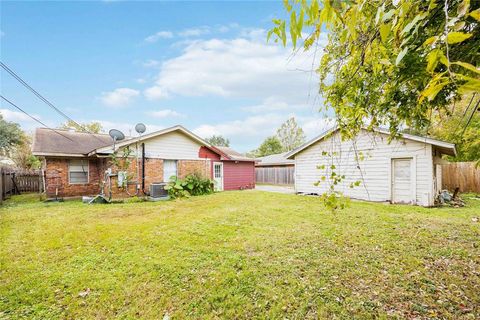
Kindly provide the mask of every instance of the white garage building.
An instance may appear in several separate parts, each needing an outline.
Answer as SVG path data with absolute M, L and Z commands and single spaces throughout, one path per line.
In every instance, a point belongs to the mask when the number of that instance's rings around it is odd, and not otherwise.
M 342 141 L 339 130 L 334 128 L 317 137 L 287 154 L 286 158 L 295 160 L 295 188 L 297 193 L 310 194 L 321 194 L 329 189 L 329 177 L 333 171 L 338 175 L 346 177 L 334 189 L 352 198 L 372 201 L 415 204 L 423 206 L 433 206 L 436 194 L 441 188 L 441 164 L 446 162 L 441 159 L 442 155 L 456 155 L 454 144 L 414 135 L 403 134 L 401 138 L 388 142 L 389 131 L 378 128 L 373 131 L 362 130 L 358 136 L 351 140 Z M 359 186 L 349 187 L 356 181 L 361 181 Z M 323 175 L 327 177 L 316 186 L 315 183 L 321 180 Z

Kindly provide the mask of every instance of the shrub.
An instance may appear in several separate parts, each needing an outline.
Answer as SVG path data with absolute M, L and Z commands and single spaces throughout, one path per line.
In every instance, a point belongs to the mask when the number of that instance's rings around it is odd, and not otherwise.
M 214 189 L 212 180 L 205 178 L 198 174 L 191 174 L 182 179 L 175 177 L 171 177 L 169 182 L 164 189 L 168 191 L 169 196 L 172 198 L 195 196 L 213 193 Z

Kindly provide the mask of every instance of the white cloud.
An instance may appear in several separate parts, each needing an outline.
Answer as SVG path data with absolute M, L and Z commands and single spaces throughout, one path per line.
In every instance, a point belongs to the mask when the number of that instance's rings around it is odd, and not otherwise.
M 203 26 L 199 27 L 186 29 L 178 33 L 179 36 L 184 37 L 197 37 L 203 35 L 208 34 L 212 32 L 212 30 L 210 27 L 206 26 Z
M 149 100 L 156 100 L 163 99 L 168 97 L 168 95 L 167 91 L 158 86 L 154 86 L 147 89 L 144 92 L 145 97 Z
M 161 62 L 157 60 L 151 59 L 149 59 L 142 63 L 143 66 L 149 68 L 153 68 L 157 67 L 161 65 Z
M 192 131 L 201 137 L 209 137 L 213 135 L 221 135 L 230 139 L 232 146 L 242 152 L 248 151 L 258 147 L 265 138 L 269 136 L 275 135 L 277 130 L 283 122 L 294 115 L 299 125 L 304 131 L 308 140 L 320 134 L 333 125 L 333 119 L 325 118 L 318 114 L 312 114 L 312 116 L 298 116 L 293 113 L 284 113 L 272 112 L 248 117 L 240 120 L 227 121 L 222 123 L 213 124 L 202 124 Z
M 102 103 L 110 107 L 123 107 L 129 104 L 135 97 L 139 96 L 140 92 L 136 90 L 129 88 L 118 88 L 114 90 L 109 92 L 103 92 L 100 98 Z
M 288 118 L 288 115 L 283 115 L 275 113 L 271 113 L 267 114 L 251 116 L 244 119 L 229 121 L 223 123 L 219 123 L 214 125 L 208 124 L 200 125 L 192 131 L 201 137 L 209 137 L 213 135 L 221 135 L 230 139 L 233 145 L 241 151 L 247 151 L 252 145 L 252 141 L 258 142 L 259 145 L 263 139 L 271 135 L 275 134 L 276 129 Z
M 184 117 L 184 115 L 173 110 L 169 109 L 165 109 L 163 110 L 148 112 L 147 113 L 147 114 L 156 118 L 160 118 L 179 117 Z
M 312 69 L 312 55 L 301 52 L 292 58 L 291 53 L 292 49 L 266 43 L 265 31 L 260 29 L 244 29 L 242 37 L 235 39 L 221 39 L 197 40 L 186 44 L 182 54 L 163 63 L 154 86 L 147 89 L 145 93 L 152 100 L 164 97 L 168 95 L 201 96 L 210 95 L 228 97 L 251 98 L 264 100 L 270 97 L 276 97 L 284 103 L 301 105 L 307 102 L 310 88 L 315 91 L 316 85 L 309 86 L 311 81 L 315 82 L 316 76 L 304 71 Z M 150 94 L 159 91 L 160 95 Z
M 156 42 L 160 39 L 168 39 L 173 38 L 173 33 L 170 31 L 160 31 L 156 33 L 149 36 L 144 39 L 147 42 L 152 43 Z
M 35 120 L 34 120 L 27 115 L 23 113 L 18 111 L 14 111 L 7 109 L 0 109 L 0 113 L 3 117 L 6 120 L 12 122 L 32 122 L 36 123 Z M 41 119 L 39 115 L 33 114 L 32 116 L 37 119 L 39 120 Z
M 275 96 L 271 96 L 263 100 L 261 104 L 250 106 L 243 107 L 242 110 L 254 113 L 265 113 L 272 112 L 289 111 L 291 112 L 295 110 L 299 110 L 308 108 L 308 105 L 295 105 L 289 104 L 281 99 Z
M 44 126 L 42 125 L 31 118 L 25 114 L 21 112 L 8 109 L 0 109 L 0 113 L 6 121 L 17 123 L 21 126 L 22 129 L 28 132 L 32 131 L 36 128 Z M 47 119 L 42 118 L 39 114 L 30 113 L 33 117 L 43 122 L 49 127 L 56 127 L 60 123 L 55 123 Z
M 330 118 L 317 117 L 314 116 L 310 117 L 298 117 L 297 120 L 299 123 L 308 139 L 313 138 L 321 134 L 330 128 L 334 126 L 334 119 Z

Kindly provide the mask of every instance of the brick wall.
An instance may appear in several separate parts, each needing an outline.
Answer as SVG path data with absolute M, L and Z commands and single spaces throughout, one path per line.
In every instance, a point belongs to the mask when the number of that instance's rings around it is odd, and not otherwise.
M 139 160 L 140 164 L 140 171 L 137 173 L 137 163 L 136 158 L 131 158 L 129 167 L 127 171 L 129 178 L 130 184 L 128 184 L 126 188 L 118 187 L 118 180 L 117 176 L 110 177 L 112 189 L 112 198 L 123 198 L 136 195 L 136 181 L 141 189 L 142 178 L 141 159 Z M 145 158 L 145 191 L 147 194 L 150 190 L 150 184 L 164 181 L 163 180 L 163 160 L 161 159 Z M 117 174 L 118 170 L 109 159 L 104 159 L 101 171 L 102 173 L 109 168 L 112 168 L 112 173 Z M 105 194 L 109 196 L 108 180 L 105 189 Z M 143 197 L 144 193 L 140 190 L 138 195 Z M 119 161 L 123 165 L 123 159 Z
M 57 190 L 58 190 L 58 197 L 69 197 L 87 195 L 93 195 L 99 193 L 99 182 L 100 178 L 99 161 L 98 159 L 89 159 L 89 182 L 86 184 L 70 184 L 69 181 L 68 171 L 69 159 L 63 159 L 47 158 L 44 163 L 45 171 L 45 175 L 46 191 L 47 197 L 55 197 Z
M 63 159 L 47 158 L 44 163 L 46 179 L 46 191 L 48 197 L 54 197 L 57 189 L 59 197 L 91 196 L 99 194 L 101 186 L 104 182 L 104 173 L 108 168 L 112 168 L 112 173 L 117 173 L 118 169 L 113 166 L 109 158 L 95 159 L 89 159 L 89 182 L 86 184 L 70 184 L 68 178 L 68 167 L 69 159 Z M 206 177 L 211 178 L 211 167 L 210 160 L 179 160 L 177 164 L 178 166 L 178 177 L 183 178 L 189 174 L 196 173 Z M 163 159 L 157 159 L 147 158 L 145 161 L 145 192 L 149 192 L 151 183 L 163 182 Z M 118 177 L 111 177 L 112 195 L 113 198 L 123 198 L 135 194 L 136 190 L 135 184 L 128 185 L 128 192 L 117 185 Z M 137 166 L 136 159 L 132 157 L 128 172 L 131 182 L 137 181 Z M 105 183 L 104 192 L 108 197 L 109 191 L 108 179 Z M 142 170 L 139 171 L 138 182 L 141 188 L 141 178 Z
M 153 159 L 146 158 L 145 161 L 145 187 L 146 191 L 149 191 L 149 188 L 150 184 L 154 183 L 163 182 L 163 160 L 161 159 Z
M 178 177 L 183 179 L 190 174 L 196 173 L 204 177 L 211 178 L 210 169 L 210 160 L 179 160 L 177 164 Z
M 130 163 L 127 172 L 129 184 L 125 187 L 118 187 L 118 176 L 111 176 L 110 178 L 110 185 L 107 177 L 105 185 L 104 191 L 107 196 L 109 195 L 109 187 L 111 184 L 112 192 L 112 198 L 123 198 L 135 195 L 136 189 L 136 185 L 131 183 L 137 181 L 137 164 L 135 158 L 129 158 Z M 117 174 L 120 169 L 115 166 L 109 158 L 103 160 L 102 172 L 104 172 L 109 168 L 111 168 L 113 174 Z M 119 161 L 122 167 L 124 163 L 124 158 Z

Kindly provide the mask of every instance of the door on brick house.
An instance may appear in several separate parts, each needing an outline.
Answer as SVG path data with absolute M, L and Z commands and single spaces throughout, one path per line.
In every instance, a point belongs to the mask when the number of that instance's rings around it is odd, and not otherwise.
M 163 178 L 164 182 L 168 182 L 172 176 L 177 176 L 177 161 L 175 160 L 164 160 L 163 163 Z
M 215 190 L 218 191 L 223 191 L 224 187 L 224 182 L 223 175 L 224 177 L 223 170 L 223 163 L 219 162 L 214 162 L 213 167 L 214 168 L 213 173 L 215 184 Z

